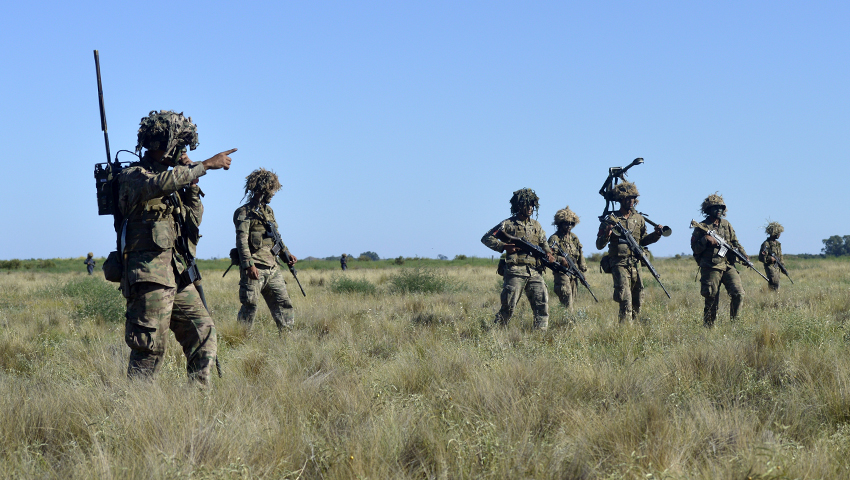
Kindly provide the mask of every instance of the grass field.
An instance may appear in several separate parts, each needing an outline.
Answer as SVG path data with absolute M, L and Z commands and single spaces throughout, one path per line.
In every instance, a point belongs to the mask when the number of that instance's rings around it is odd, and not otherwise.
M 522 300 L 508 329 L 489 327 L 499 303 L 500 279 L 488 262 L 417 262 L 351 270 L 301 269 L 299 276 L 308 296 L 302 297 L 289 273 L 285 273 L 296 309 L 296 328 L 280 338 L 264 305 L 250 335 L 236 327 L 238 274 L 220 278 L 227 261 L 204 263 L 205 288 L 219 333 L 219 354 L 225 375 L 206 392 L 186 384 L 183 354 L 172 336 L 162 372 L 154 382 L 129 382 L 125 376 L 128 349 L 123 342 L 123 299 L 112 284 L 73 270 L 73 265 L 0 271 L 0 478 L 372 478 L 850 478 L 850 357 L 847 326 L 850 315 L 850 263 L 845 259 L 788 260 L 795 286 L 785 279 L 779 295 L 768 292 L 764 281 L 752 272 L 741 272 L 747 293 L 742 314 L 734 324 L 728 321 L 728 296 L 723 294 L 717 328 L 701 328 L 702 303 L 692 258 L 656 260 L 672 299 L 668 299 L 644 270 L 647 293 L 642 324 L 618 325 L 609 276 L 589 271 L 588 279 L 601 304 L 581 290 L 574 313 L 550 301 L 550 330 L 534 332 L 528 303 Z

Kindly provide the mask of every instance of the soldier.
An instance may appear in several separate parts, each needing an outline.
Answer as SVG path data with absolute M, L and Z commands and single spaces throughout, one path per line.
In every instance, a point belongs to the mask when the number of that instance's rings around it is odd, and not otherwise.
M 640 260 L 631 250 L 625 240 L 620 238 L 609 221 L 603 221 L 600 225 L 596 241 L 596 248 L 602 250 L 608 243 L 608 253 L 606 261 L 610 264 L 614 286 L 613 299 L 619 303 L 619 322 L 639 320 L 644 288 L 640 275 Z M 653 233 L 647 234 L 646 223 L 642 215 L 635 210 L 639 194 L 635 184 L 624 180 L 614 187 L 610 194 L 612 200 L 620 203 L 620 209 L 609 217 L 611 221 L 618 222 L 631 233 L 642 248 L 658 241 L 662 233 L 663 225 L 657 225 Z
M 187 372 L 190 380 L 208 385 L 210 368 L 216 357 L 217 341 L 215 326 L 194 285 L 186 279 L 185 252 L 178 251 L 178 237 L 188 233 L 181 230 L 185 213 L 180 195 L 171 195 L 210 170 L 230 168 L 230 156 L 236 149 L 220 153 L 202 162 L 180 165 L 187 146 L 194 151 L 198 143 L 195 123 L 180 113 L 154 110 L 140 122 L 136 152 L 146 151 L 140 162 L 133 164 L 119 175 L 119 210 L 124 219 L 122 227 L 123 272 L 122 291 L 127 299 L 125 341 L 131 350 L 128 368 L 128 377 L 151 378 L 160 367 L 165 351 L 167 329 L 172 329 L 187 359 Z
M 719 292 L 720 284 L 724 285 L 731 298 L 730 305 L 730 319 L 734 320 L 737 316 L 745 294 L 738 271 L 734 266 L 735 256 L 730 252 L 720 257 L 720 247 L 715 239 L 705 233 L 702 229 L 694 228 L 691 240 L 691 246 L 695 260 L 699 263 L 701 274 L 701 294 L 705 300 L 703 321 L 705 327 L 712 328 L 716 319 L 719 300 Z M 715 193 L 707 197 L 701 204 L 701 212 L 707 217 L 700 223 L 709 229 L 714 231 L 730 245 L 746 255 L 745 251 L 738 241 L 734 230 L 729 222 L 723 218 L 726 214 L 726 206 L 722 197 Z
M 571 233 L 571 229 L 579 223 L 579 217 L 567 207 L 557 211 L 554 217 L 553 225 L 557 227 L 557 232 L 550 237 L 548 243 L 561 264 L 567 264 L 566 259 L 560 256 L 560 250 L 572 257 L 579 269 L 584 273 L 588 270 L 580 241 L 575 234 Z M 564 307 L 572 310 L 577 292 L 578 279 L 568 275 L 554 272 L 555 282 L 555 291 Z
M 348 258 L 347 254 L 343 253 L 340 258 L 341 270 L 346 271 L 347 269 L 347 264 Z
M 778 239 L 784 230 L 783 226 L 776 222 L 771 222 L 766 226 L 765 233 L 769 236 L 762 244 L 759 250 L 759 260 L 763 263 L 768 282 L 769 288 L 773 291 L 778 291 L 780 287 L 780 270 L 776 262 L 782 262 L 782 257 L 781 244 Z
M 96 264 L 95 260 L 93 258 L 93 253 L 89 252 L 86 259 L 84 261 L 85 266 L 86 264 L 88 275 L 92 275 Z
M 493 250 L 506 253 L 503 286 L 501 297 L 501 309 L 495 314 L 494 323 L 506 327 L 518 301 L 524 290 L 533 311 L 535 329 L 546 330 L 548 326 L 548 290 L 542 275 L 544 267 L 536 259 L 513 244 L 503 242 L 494 236 L 494 232 L 501 230 L 508 234 L 525 239 L 531 243 L 540 246 L 549 256 L 549 261 L 554 261 L 550 248 L 546 241 L 546 234 L 539 222 L 529 217 L 539 208 L 539 199 L 532 189 L 525 188 L 514 192 L 510 200 L 512 216 L 488 231 L 481 239 L 482 243 Z
M 247 328 L 251 327 L 256 315 L 259 298 L 262 294 L 280 333 L 285 328 L 291 329 L 294 324 L 294 316 L 293 305 L 287 292 L 285 282 L 271 249 L 274 245 L 273 233 L 267 230 L 266 222 L 270 222 L 277 229 L 273 210 L 269 205 L 270 200 L 281 187 L 276 174 L 261 168 L 254 171 L 246 177 L 245 194 L 248 198 L 248 203 L 238 208 L 234 213 L 233 219 L 236 229 L 236 248 L 239 254 L 240 270 L 240 284 L 239 298 L 242 305 L 236 320 Z M 290 254 L 292 266 L 297 260 L 295 256 Z M 289 250 L 283 245 L 283 250 L 280 255 Z

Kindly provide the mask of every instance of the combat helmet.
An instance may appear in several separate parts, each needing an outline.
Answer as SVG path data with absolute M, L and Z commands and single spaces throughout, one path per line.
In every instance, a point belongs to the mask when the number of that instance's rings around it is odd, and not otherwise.
M 552 225 L 557 226 L 564 223 L 573 223 L 573 225 L 577 225 L 580 221 L 578 216 L 567 206 L 565 208 L 557 211 L 554 217 L 554 221 Z
M 88 252 L 87 256 L 89 257 L 93 257 L 93 252 Z
M 722 206 L 725 214 L 726 206 L 722 196 L 716 193 L 710 195 L 702 202 L 700 210 L 704 215 L 709 215 L 709 210 L 713 207 L 718 206 Z
M 606 200 L 621 202 L 627 198 L 632 197 L 638 197 L 639 193 L 635 184 L 627 181 L 623 181 L 612 188 L 608 193 Z
M 536 212 L 539 208 L 539 199 L 534 190 L 528 188 L 524 188 L 514 192 L 510 200 L 511 208 L 511 213 L 515 215 L 519 212 L 522 207 L 532 206 Z
M 275 193 L 281 189 L 281 185 L 277 176 L 274 172 L 260 168 L 250 173 L 246 178 L 245 185 L 245 196 L 249 197 L 249 202 L 254 203 L 258 202 L 266 204 L 271 200 Z
M 170 110 L 160 110 L 159 112 L 151 111 L 148 116 L 141 119 L 136 148 L 136 153 L 141 153 L 142 148 L 149 150 L 164 150 L 167 157 L 173 157 L 176 163 L 177 159 L 175 152 L 188 146 L 190 150 L 195 150 L 198 144 L 198 137 L 196 125 L 192 122 L 191 117 L 184 117 L 182 112 L 178 113 Z
M 765 228 L 765 233 L 770 236 L 777 236 L 784 231 L 784 227 L 777 222 L 769 222 Z

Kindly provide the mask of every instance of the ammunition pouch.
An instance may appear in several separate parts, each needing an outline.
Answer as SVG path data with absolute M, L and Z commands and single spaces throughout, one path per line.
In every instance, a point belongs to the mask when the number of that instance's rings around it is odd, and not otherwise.
M 501 276 L 504 276 L 505 271 L 506 267 L 506 260 L 503 258 L 501 258 L 498 263 L 497 268 L 497 274 Z

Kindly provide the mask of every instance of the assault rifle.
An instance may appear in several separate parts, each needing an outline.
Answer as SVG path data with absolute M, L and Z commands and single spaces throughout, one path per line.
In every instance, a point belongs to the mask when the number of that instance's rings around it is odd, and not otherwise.
M 705 232 L 709 236 L 715 239 L 720 248 L 717 255 L 722 257 L 727 255 L 728 252 L 732 252 L 734 256 L 740 260 L 745 265 L 754 271 L 767 281 L 768 280 L 760 271 L 756 269 L 753 263 L 749 259 L 749 258 L 733 247 L 714 230 L 710 229 L 706 226 L 692 219 L 690 226 L 692 228 L 698 228 Z
M 572 257 L 565 252 L 560 246 L 557 246 L 557 249 L 561 256 L 565 258 L 569 264 L 568 269 L 569 274 L 578 279 L 581 284 L 586 287 L 586 288 L 597 303 L 599 302 L 597 298 L 592 291 L 586 279 L 579 269 Z
M 542 263 L 545 266 L 555 272 L 573 276 L 569 268 L 556 261 L 555 262 L 549 261 L 547 253 L 537 245 L 535 245 L 522 238 L 508 234 L 499 226 L 491 232 L 493 236 L 507 243 L 513 244 Z
M 274 244 L 270 251 L 275 257 L 276 261 L 280 262 L 282 260 L 294 277 L 302 293 L 306 298 L 306 294 L 297 276 L 297 270 L 290 264 L 292 260 L 290 254 L 285 248 L 281 237 L 277 229 L 273 223 L 265 219 L 267 234 L 274 240 Z
M 789 274 L 787 269 L 776 257 L 772 252 L 768 255 L 773 259 L 775 263 L 782 273 L 787 276 L 789 280 L 792 284 L 794 283 Z M 764 253 L 767 254 L 767 252 Z
M 627 245 L 632 252 L 648 269 L 657 281 L 666 295 L 671 298 L 669 293 L 663 284 L 660 279 L 660 275 L 650 262 L 644 250 L 636 240 L 630 231 L 623 227 L 623 226 L 619 221 L 612 219 L 610 215 L 608 215 L 602 221 L 613 226 L 614 230 L 618 233 L 620 238 L 625 241 Z

